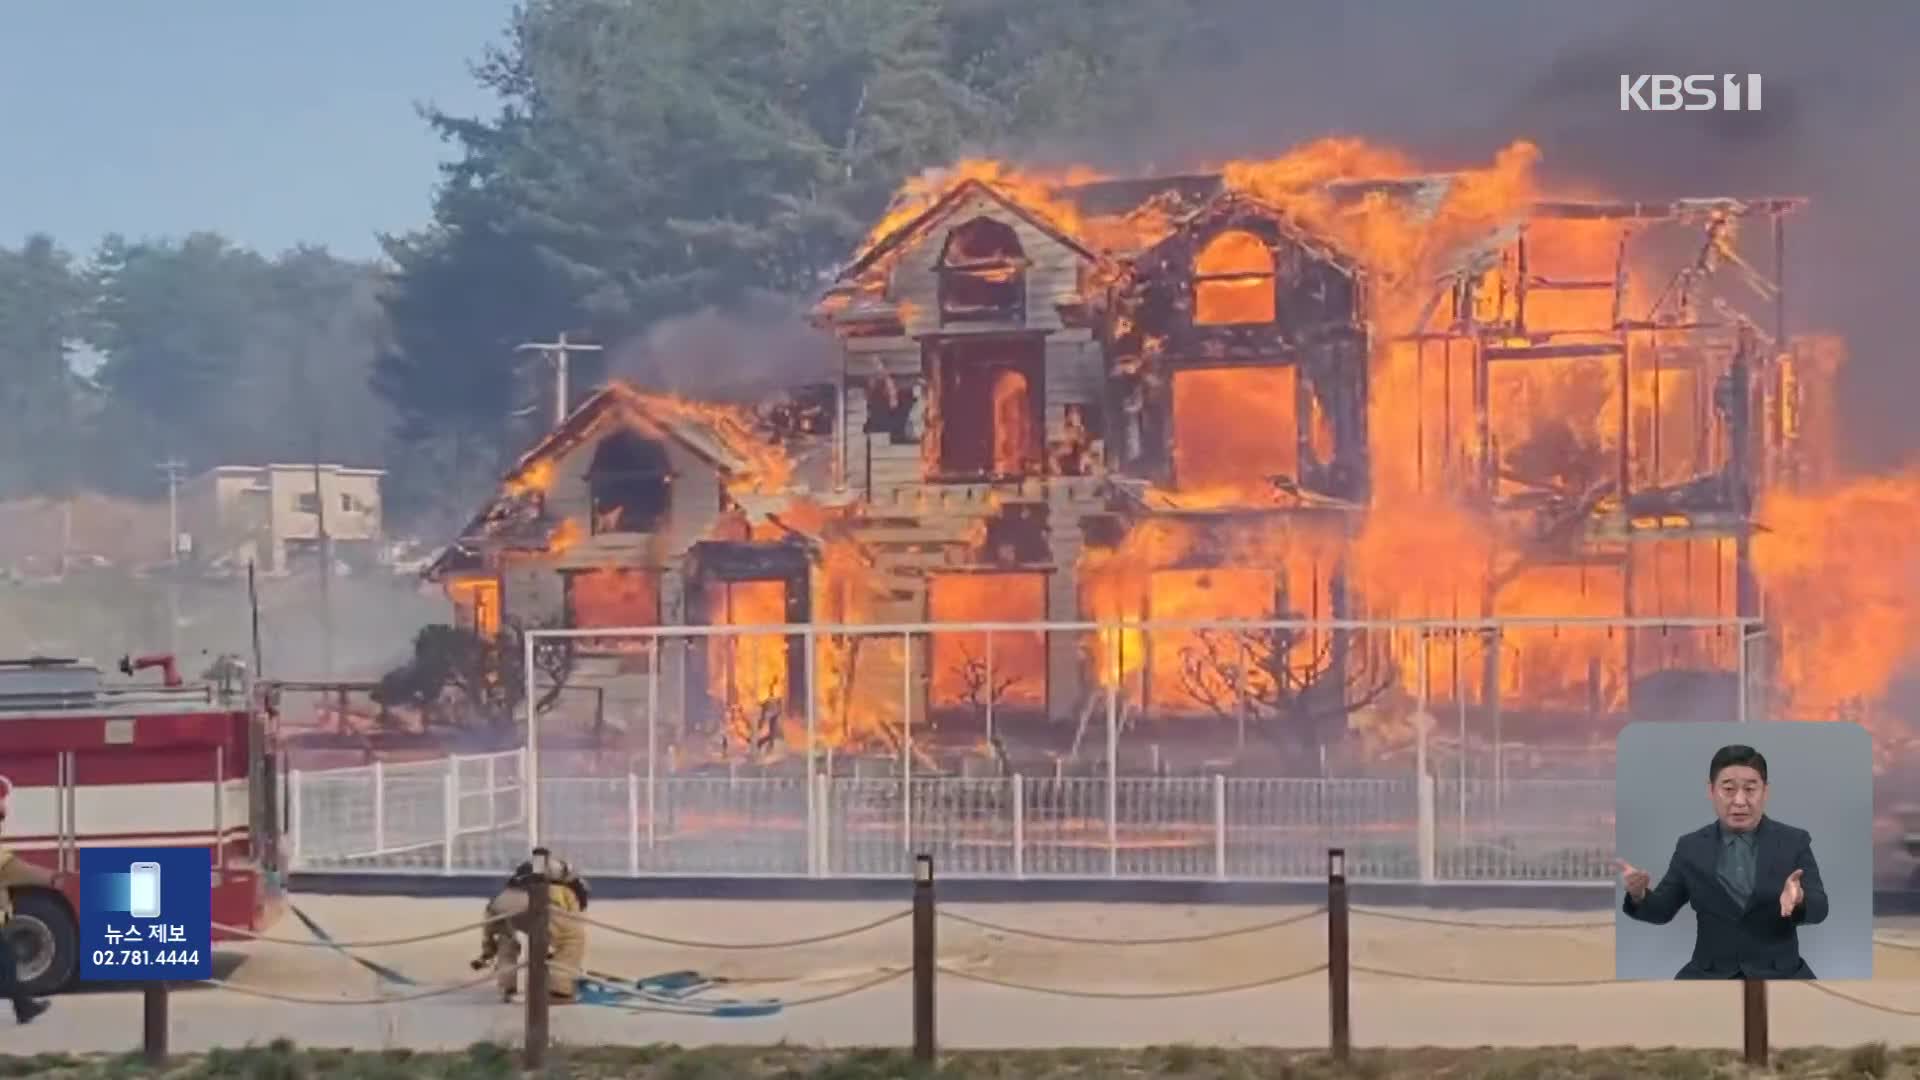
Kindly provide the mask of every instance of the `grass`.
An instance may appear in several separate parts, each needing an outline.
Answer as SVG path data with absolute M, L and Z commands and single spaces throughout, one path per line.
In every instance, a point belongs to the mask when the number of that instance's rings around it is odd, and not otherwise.
M 1175 1046 L 1133 1050 L 1073 1050 L 954 1052 L 932 1070 L 917 1069 L 905 1052 L 890 1050 L 825 1050 L 794 1047 L 555 1047 L 542 1076 L 586 1080 L 1145 1080 L 1164 1077 L 1185 1080 L 1690 1080 L 1775 1076 L 1814 1080 L 1913 1080 L 1920 1077 L 1920 1044 L 1896 1050 L 1877 1044 L 1850 1048 L 1776 1051 L 1772 1071 L 1748 1069 L 1733 1052 L 1660 1049 L 1575 1050 L 1571 1048 L 1361 1051 L 1344 1068 L 1315 1052 Z M 238 1080 L 499 1080 L 522 1076 L 518 1050 L 488 1042 L 450 1053 L 305 1049 L 281 1039 L 268 1045 L 179 1056 L 161 1069 L 149 1069 L 136 1055 L 0 1057 L 0 1077 L 86 1080 L 231 1078 Z

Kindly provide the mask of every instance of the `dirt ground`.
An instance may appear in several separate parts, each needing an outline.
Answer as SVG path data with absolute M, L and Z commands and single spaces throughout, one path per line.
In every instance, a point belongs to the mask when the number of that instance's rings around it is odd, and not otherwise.
M 1739 1046 L 1741 993 L 1731 984 L 1614 983 L 1611 924 L 1569 928 L 1553 924 L 1606 922 L 1603 914 L 1363 908 L 1351 916 L 1354 967 L 1457 979 L 1592 981 L 1600 985 L 1540 987 L 1415 981 L 1356 970 L 1352 995 L 1354 1039 L 1369 1046 Z M 1325 962 L 1325 921 L 1315 917 L 1288 927 L 1200 942 L 1147 946 L 1049 941 L 940 920 L 939 1040 L 954 1048 L 1134 1047 L 1161 1044 L 1325 1046 L 1328 1028 L 1326 974 L 1228 994 L 1127 1001 L 1125 995 L 1203 990 L 1264 980 Z M 376 1002 L 383 990 L 376 977 L 330 949 L 256 942 L 222 957 L 217 973 L 235 988 L 182 990 L 172 998 L 172 1040 L 177 1051 L 264 1043 L 282 1035 L 309 1046 L 459 1048 L 480 1040 L 518 1041 L 524 1014 L 482 986 L 415 1001 Z M 763 950 L 672 947 L 590 927 L 589 968 L 629 976 L 688 969 L 737 980 L 736 993 L 796 1000 L 851 988 L 910 964 L 910 925 L 904 919 L 864 934 L 815 945 Z M 670 1016 L 581 1004 L 554 1010 L 554 1037 L 572 1045 L 668 1042 L 900 1046 L 911 1040 L 909 985 L 903 977 L 867 991 L 753 1020 Z M 601 923 L 701 942 L 752 943 L 834 932 L 905 910 L 902 903 L 601 901 L 589 913 Z M 1172 905 L 948 904 L 942 912 L 1045 933 L 1117 940 L 1211 934 L 1282 918 L 1304 909 Z M 1773 1046 L 1913 1043 L 1916 1019 L 1859 1006 L 1805 985 L 1770 986 Z M 43 1021 L 8 1032 L 8 1053 L 129 1049 L 139 1040 L 141 1005 L 134 990 L 88 988 L 61 998 Z M 473 900 L 308 896 L 297 902 L 341 943 L 424 934 L 470 924 L 480 908 Z M 1883 920 L 1878 936 L 1915 947 L 1877 949 L 1874 981 L 1822 983 L 1821 987 L 1920 1015 L 1920 919 Z M 468 981 L 479 935 L 471 931 L 419 944 L 355 950 L 430 986 Z M 1480 929 L 1433 925 L 1409 919 L 1521 924 L 1530 929 Z M 322 999 L 333 1004 L 298 1004 L 250 996 L 241 991 Z M 291 917 L 275 928 L 276 937 L 305 938 Z

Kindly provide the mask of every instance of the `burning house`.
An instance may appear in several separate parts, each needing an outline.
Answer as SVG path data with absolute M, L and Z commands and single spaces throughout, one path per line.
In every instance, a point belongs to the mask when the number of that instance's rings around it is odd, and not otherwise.
M 1531 188 L 1531 149 L 1519 144 L 1484 171 L 1422 176 L 1390 154 L 1334 142 L 1282 159 L 1176 178 L 1043 182 L 978 162 L 911 184 L 817 304 L 814 322 L 841 341 L 840 385 L 802 450 L 729 412 L 607 387 L 533 450 L 434 570 L 468 621 L 485 629 L 501 617 L 578 626 L 711 624 L 1552 618 L 1724 618 L 1719 629 L 1544 626 L 1411 636 L 1345 629 L 1115 631 L 1098 635 L 965 631 L 834 645 L 815 661 L 829 740 L 895 742 L 906 725 L 982 707 L 1067 733 L 1117 684 L 1130 724 L 1209 730 L 1207 716 L 1294 746 L 1323 748 L 1380 702 L 1417 696 L 1516 724 L 1617 724 L 1635 712 L 1714 709 L 1727 716 L 1746 643 L 1731 619 L 1761 612 L 1752 545 L 1759 497 L 1824 481 L 1830 468 L 1837 342 L 1788 334 L 1781 283 L 1791 199 L 1694 199 L 1655 204 L 1545 198 Z M 687 646 L 706 704 L 668 705 L 662 717 L 749 712 L 768 739 L 809 694 L 799 647 L 777 637 L 769 647 Z M 609 660 L 615 675 L 647 675 L 644 660 Z

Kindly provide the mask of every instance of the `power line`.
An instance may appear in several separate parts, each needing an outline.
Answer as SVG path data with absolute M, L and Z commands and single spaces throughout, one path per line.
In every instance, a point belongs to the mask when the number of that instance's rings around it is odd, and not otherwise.
M 574 352 L 598 352 L 603 350 L 603 345 L 570 343 L 567 334 L 563 331 L 554 342 L 527 342 L 516 347 L 516 352 L 538 351 L 554 366 L 555 382 L 554 423 L 556 427 L 565 422 L 568 413 L 569 379 L 568 374 L 570 354 Z

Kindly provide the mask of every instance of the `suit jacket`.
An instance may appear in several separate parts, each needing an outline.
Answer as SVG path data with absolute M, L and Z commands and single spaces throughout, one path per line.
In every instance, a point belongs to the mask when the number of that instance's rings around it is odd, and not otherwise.
M 1680 836 L 1664 876 L 1638 904 L 1628 895 L 1622 910 L 1636 920 L 1660 925 L 1671 921 L 1683 905 L 1694 908 L 1697 936 L 1690 960 L 1674 976 L 1678 979 L 1788 978 L 1809 979 L 1817 978 L 1800 954 L 1797 927 L 1823 922 L 1829 907 L 1808 832 L 1763 816 L 1757 828 L 1754 885 L 1746 905 L 1737 905 L 1716 876 L 1721 840 L 1717 822 Z M 1779 898 L 1790 872 L 1802 870 L 1803 899 L 1790 918 L 1779 915 Z

